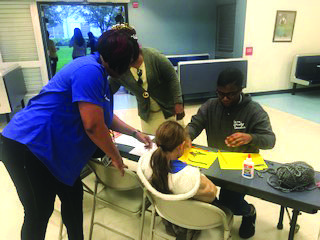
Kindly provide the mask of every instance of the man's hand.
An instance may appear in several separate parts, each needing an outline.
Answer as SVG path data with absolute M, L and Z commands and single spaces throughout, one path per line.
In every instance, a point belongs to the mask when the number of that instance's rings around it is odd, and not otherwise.
M 188 136 L 185 141 L 184 147 L 184 151 L 189 150 L 192 146 L 192 142 L 190 138 Z
M 175 109 L 174 109 L 176 116 L 176 120 L 180 120 L 183 119 L 184 115 L 185 116 L 184 108 L 182 103 L 179 103 L 175 104 Z
M 250 134 L 238 132 L 228 136 L 225 140 L 225 144 L 229 147 L 237 147 L 250 143 L 252 140 L 252 136 Z
M 139 131 L 135 134 L 135 138 L 141 142 L 143 142 L 144 143 L 146 148 L 149 149 L 151 149 L 153 144 L 153 143 L 149 136 Z

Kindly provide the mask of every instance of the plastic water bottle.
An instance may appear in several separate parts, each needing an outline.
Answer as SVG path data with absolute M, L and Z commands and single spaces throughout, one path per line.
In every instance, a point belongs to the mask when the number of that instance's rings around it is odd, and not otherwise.
M 246 178 L 251 179 L 254 177 L 254 162 L 253 162 L 250 154 L 248 154 L 248 156 L 244 161 L 243 163 L 242 176 Z

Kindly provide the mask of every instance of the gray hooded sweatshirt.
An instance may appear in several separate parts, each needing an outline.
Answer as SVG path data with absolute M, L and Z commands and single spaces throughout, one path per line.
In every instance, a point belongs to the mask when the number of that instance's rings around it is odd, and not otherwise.
M 268 115 L 258 103 L 253 101 L 250 96 L 246 94 L 242 94 L 242 101 L 233 106 L 228 108 L 224 107 L 218 99 L 210 99 L 201 106 L 196 115 L 192 117 L 191 121 L 188 125 L 188 129 L 191 139 L 194 139 L 205 129 L 207 137 L 208 146 L 210 147 L 233 152 L 258 153 L 260 149 L 270 149 L 274 147 L 275 143 L 275 135 L 273 132 Z M 236 132 L 242 132 L 250 134 L 252 137 L 252 141 L 248 144 L 237 147 L 228 147 L 225 143 L 225 138 Z

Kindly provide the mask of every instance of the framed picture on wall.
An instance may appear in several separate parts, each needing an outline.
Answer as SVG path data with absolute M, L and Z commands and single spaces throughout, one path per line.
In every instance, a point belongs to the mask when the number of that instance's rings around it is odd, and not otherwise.
M 296 11 L 284 11 L 278 10 L 276 16 L 274 31 L 273 38 L 273 42 L 291 42 L 292 40 L 294 27 L 296 15 Z

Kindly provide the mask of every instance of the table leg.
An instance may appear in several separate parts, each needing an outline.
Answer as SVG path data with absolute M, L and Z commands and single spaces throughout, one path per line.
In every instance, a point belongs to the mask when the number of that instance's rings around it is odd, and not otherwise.
M 298 83 L 293 83 L 293 86 L 291 94 L 294 95 L 295 95 L 297 84 Z
M 277 225 L 277 229 L 283 229 L 283 222 L 284 212 L 284 208 L 285 207 L 281 206 L 279 220 Z
M 25 106 L 24 99 L 22 99 L 21 102 L 21 107 L 24 108 Z
M 5 114 L 6 116 L 7 123 L 11 122 L 10 121 L 10 114 L 8 113 Z
M 297 219 L 299 214 L 299 210 L 293 210 L 292 221 L 291 219 L 290 226 L 289 236 L 288 240 L 293 240 L 295 232 Z

